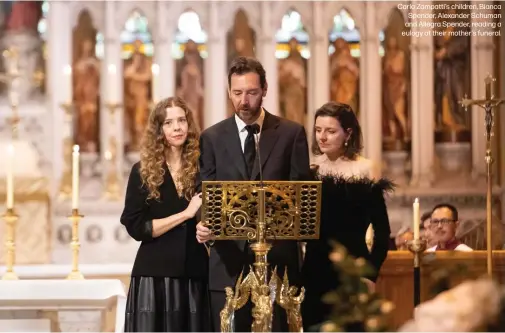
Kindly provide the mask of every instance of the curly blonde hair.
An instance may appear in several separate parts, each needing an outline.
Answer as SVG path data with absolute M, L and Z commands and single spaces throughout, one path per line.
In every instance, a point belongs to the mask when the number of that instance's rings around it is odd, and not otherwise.
M 165 173 L 166 154 L 169 146 L 162 128 L 166 118 L 166 109 L 172 107 L 180 107 L 185 113 L 188 126 L 188 132 L 186 141 L 183 145 L 182 156 L 182 162 L 179 180 L 182 186 L 182 193 L 187 200 L 191 199 L 195 192 L 196 178 L 199 171 L 198 162 L 200 153 L 199 150 L 199 130 L 193 118 L 192 113 L 184 100 L 178 97 L 170 97 L 159 102 L 151 112 L 149 118 L 147 126 L 142 139 L 140 151 L 140 173 L 143 185 L 146 187 L 149 193 L 147 199 L 160 200 L 160 195 L 159 188 L 163 182 Z

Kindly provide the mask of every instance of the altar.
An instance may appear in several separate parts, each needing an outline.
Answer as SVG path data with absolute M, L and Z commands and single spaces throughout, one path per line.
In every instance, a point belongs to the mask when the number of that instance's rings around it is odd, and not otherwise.
M 71 269 L 71 265 L 21 265 L 16 267 L 16 272 L 20 280 L 14 281 L 0 281 L 0 332 L 12 332 L 17 326 L 19 331 L 43 331 L 44 327 L 49 327 L 51 332 L 58 331 L 119 332 L 123 331 L 126 302 L 126 295 L 131 265 L 81 265 L 80 270 L 85 276 L 87 280 L 67 280 L 66 277 Z M 0 274 L 4 275 L 5 267 L 0 267 Z

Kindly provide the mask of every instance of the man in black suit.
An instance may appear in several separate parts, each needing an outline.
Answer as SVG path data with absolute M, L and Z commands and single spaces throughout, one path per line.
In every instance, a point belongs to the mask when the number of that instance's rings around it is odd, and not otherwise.
M 259 135 L 259 150 L 261 158 L 263 180 L 308 180 L 310 176 L 308 145 L 304 127 L 294 122 L 272 115 L 262 108 L 262 100 L 266 95 L 268 86 L 265 71 L 260 62 L 255 59 L 246 57 L 238 57 L 232 62 L 228 74 L 229 96 L 235 111 L 235 115 L 216 124 L 207 129 L 201 134 L 200 145 L 201 152 L 200 161 L 200 173 L 202 181 L 236 181 L 259 180 L 259 164 L 255 148 L 255 135 Z M 224 288 L 228 286 L 233 287 L 240 272 L 254 262 L 254 256 L 246 241 L 218 241 L 210 248 L 209 283 L 214 330 L 220 332 L 220 319 L 219 312 L 223 309 L 225 302 Z M 277 266 L 281 278 L 286 267 L 292 284 L 299 284 L 300 280 L 299 272 L 301 259 L 297 241 L 275 241 L 268 257 L 270 268 Z M 235 313 L 235 331 L 251 331 L 251 303 Z M 285 313 L 275 306 L 272 331 L 288 331 Z M 197 226 L 197 240 L 202 243 L 210 240 L 210 231 L 200 222 Z

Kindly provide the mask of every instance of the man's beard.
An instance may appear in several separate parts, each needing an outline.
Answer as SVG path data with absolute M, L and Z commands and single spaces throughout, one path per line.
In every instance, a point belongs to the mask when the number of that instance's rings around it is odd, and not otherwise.
M 257 107 L 255 108 L 250 107 L 252 106 L 245 107 L 247 108 L 241 107 L 235 112 L 241 117 L 239 118 L 243 118 L 246 120 L 253 119 L 251 118 L 256 118 L 259 114 L 261 110 L 262 104 L 262 99 L 264 98 L 261 98 Z

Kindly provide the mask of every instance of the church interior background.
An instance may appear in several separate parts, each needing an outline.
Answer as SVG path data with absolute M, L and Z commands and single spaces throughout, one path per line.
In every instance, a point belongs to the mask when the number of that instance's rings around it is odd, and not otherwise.
M 119 222 L 127 176 L 133 163 L 139 159 L 138 142 L 152 105 L 164 97 L 179 95 L 187 100 L 203 129 L 227 117 L 231 112 L 226 90 L 226 69 L 232 58 L 239 55 L 256 56 L 266 68 L 269 90 L 264 105 L 267 110 L 305 125 L 310 138 L 314 110 L 329 100 L 349 103 L 358 114 L 364 133 L 364 155 L 377 165 L 376 173 L 392 178 L 399 187 L 387 200 L 392 232 L 412 223 L 412 200 L 419 198 L 423 212 L 439 202 L 450 202 L 458 206 L 466 234 L 484 234 L 486 213 L 485 113 L 472 109 L 466 112 L 445 91 L 446 87 L 478 97 L 485 96 L 485 76 L 490 73 L 497 79 L 494 90 L 497 95 L 505 96 L 505 32 L 502 26 L 500 36 L 454 37 L 450 40 L 432 37 L 429 27 L 413 24 L 408 7 L 401 10 L 398 4 L 419 2 L 305 1 L 226 2 L 140 1 L 10 1 L 1 3 L 1 49 L 5 51 L 1 60 L 0 150 L 3 157 L 0 166 L 0 201 L 5 202 L 8 159 L 13 158 L 15 207 L 19 215 L 16 232 L 16 270 L 22 278 L 59 278 L 71 263 L 72 255 L 70 248 L 72 225 L 68 218 L 71 210 L 73 144 L 80 147 L 79 210 L 84 216 L 80 223 L 80 268 L 87 277 L 119 277 L 126 283 L 138 245 Z M 493 226 L 499 236 L 502 232 L 505 204 L 503 188 L 505 177 L 505 115 L 496 112 L 493 141 Z M 436 51 L 443 47 L 457 48 L 450 70 L 440 66 Z M 444 79 L 443 70 L 456 71 L 456 79 Z M 0 248 L 0 264 L 6 264 L 3 239 Z M 504 16 L 505 9 L 486 11 Z M 0 225 L 0 235 L 6 234 L 3 221 Z M 419 37 L 409 37 L 413 31 L 421 32 Z M 497 236 L 497 249 L 504 242 Z

